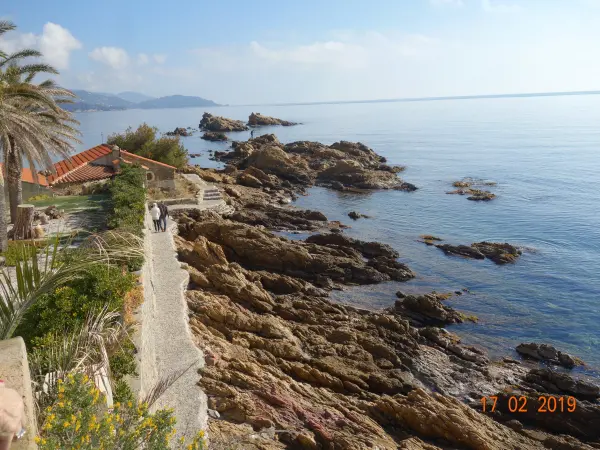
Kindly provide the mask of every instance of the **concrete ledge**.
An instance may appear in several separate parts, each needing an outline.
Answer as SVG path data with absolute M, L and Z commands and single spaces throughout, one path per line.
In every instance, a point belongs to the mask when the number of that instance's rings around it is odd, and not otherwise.
M 15 390 L 23 397 L 25 409 L 26 421 L 26 434 L 21 440 L 15 441 L 10 450 L 38 449 L 34 439 L 37 434 L 37 429 L 35 418 L 34 406 L 29 368 L 25 344 L 21 337 L 17 337 L 9 340 L 0 340 L 0 379 L 4 380 L 7 387 Z

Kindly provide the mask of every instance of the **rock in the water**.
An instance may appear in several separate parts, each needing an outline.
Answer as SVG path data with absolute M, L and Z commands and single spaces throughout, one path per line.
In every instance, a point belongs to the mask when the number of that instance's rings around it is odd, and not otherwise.
M 578 365 L 584 365 L 584 362 L 578 358 L 562 352 L 552 346 L 547 344 L 529 343 L 523 343 L 516 346 L 516 351 L 523 356 L 531 358 L 535 360 L 547 362 L 552 364 L 556 364 L 568 368 L 572 368 Z
M 508 243 L 497 243 L 485 242 L 474 243 L 471 245 L 485 255 L 485 257 L 491 260 L 497 264 L 504 264 L 516 261 L 516 259 L 523 253 L 520 249 Z
M 184 128 L 180 127 L 178 127 L 173 130 L 175 131 L 171 131 L 164 133 L 168 136 L 181 136 L 185 137 L 193 135 L 192 134 L 192 133 Z
M 237 131 L 245 131 L 249 128 L 241 121 L 218 116 L 214 116 L 207 112 L 205 112 L 199 124 L 199 128 L 203 130 L 210 131 L 220 132 Z
M 227 141 L 228 139 L 227 134 L 226 136 L 223 132 L 207 131 L 201 136 L 201 139 L 211 141 Z
M 435 244 L 432 239 L 427 239 L 423 238 L 423 242 L 428 245 L 434 245 L 445 253 L 451 255 L 456 255 L 476 259 L 483 259 L 488 258 L 498 265 L 514 262 L 523 253 L 520 249 L 508 243 L 499 243 L 485 242 L 474 243 L 470 246 L 462 245 L 440 244 Z
M 480 251 L 476 248 L 470 246 L 464 245 L 456 245 L 456 246 L 448 244 L 437 244 L 436 247 L 442 250 L 445 254 L 456 255 L 476 259 L 485 259 L 485 255 Z
M 462 315 L 451 308 L 442 304 L 440 296 L 433 294 L 429 294 L 416 296 L 412 295 L 405 295 L 395 302 L 394 311 L 401 314 L 403 316 L 408 317 L 412 324 L 418 326 L 442 326 L 454 323 L 463 323 Z
M 252 112 L 249 117 L 248 124 L 250 126 L 260 126 L 275 125 L 290 126 L 297 125 L 297 123 L 287 121 L 272 117 L 261 115 L 263 114 Z
M 466 199 L 473 201 L 488 201 L 492 200 L 497 197 L 496 196 L 496 195 L 488 191 L 480 190 L 472 190 L 469 192 L 470 196 Z
M 418 188 L 413 184 L 406 182 L 402 182 L 402 183 L 394 187 L 395 190 L 399 190 L 409 192 L 413 192 L 417 190 Z
M 350 211 L 352 212 L 348 213 L 348 216 L 354 220 L 357 220 L 361 218 L 370 218 L 370 216 L 359 213 L 355 211 Z

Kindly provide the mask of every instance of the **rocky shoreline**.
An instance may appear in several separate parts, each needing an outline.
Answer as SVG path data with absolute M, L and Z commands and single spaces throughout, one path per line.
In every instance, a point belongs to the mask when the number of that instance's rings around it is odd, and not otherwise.
M 280 143 L 274 135 L 267 135 L 250 141 L 234 143 L 232 152 L 217 154 L 217 158 L 228 163 L 224 170 L 188 169 L 221 188 L 234 212 L 223 216 L 212 211 L 189 210 L 178 213 L 178 254 L 192 281 L 187 292 L 191 329 L 198 346 L 205 352 L 207 365 L 198 378 L 213 411 L 208 428 L 213 444 L 248 449 L 458 449 L 600 449 L 600 388 L 554 368 L 557 363 L 571 368 L 581 361 L 548 346 L 520 345 L 520 353 L 549 365 L 510 359 L 492 362 L 481 348 L 461 344 L 459 338 L 443 326 L 469 319 L 444 304 L 444 294 L 400 295 L 393 307 L 383 311 L 368 311 L 335 303 L 328 297 L 331 290 L 392 280 L 403 282 L 415 276 L 411 268 L 397 261 L 398 251 L 384 244 L 353 239 L 343 234 L 344 224 L 330 221 L 321 212 L 296 209 L 286 205 L 313 184 L 341 190 L 398 189 L 405 183 L 396 176 L 400 170 L 362 144 L 343 141 L 329 146 L 314 142 Z M 513 255 L 512 249 L 489 242 L 468 247 L 491 259 L 499 255 Z M 537 412 L 545 396 L 565 405 L 574 397 L 575 411 Z M 307 230 L 314 234 L 303 240 L 290 240 L 274 233 L 281 230 Z M 498 399 L 493 412 L 483 409 L 482 397 Z M 513 400 L 527 403 L 527 408 L 513 408 Z

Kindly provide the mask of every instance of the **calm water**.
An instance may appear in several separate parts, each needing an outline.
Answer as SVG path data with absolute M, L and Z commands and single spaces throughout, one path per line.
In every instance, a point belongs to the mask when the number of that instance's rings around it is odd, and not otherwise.
M 314 140 L 329 144 L 341 139 L 364 142 L 393 163 L 408 166 L 402 177 L 421 188 L 416 192 L 376 192 L 369 194 L 347 194 L 316 188 L 296 203 L 300 207 L 322 210 L 332 220 L 341 220 L 351 225 L 349 235 L 392 244 L 418 276 L 414 281 L 348 289 L 338 300 L 376 308 L 391 305 L 399 288 L 405 292 L 444 291 L 468 288 L 471 293 L 448 301 L 457 309 L 479 317 L 479 323 L 458 325 L 451 328 L 467 342 L 483 345 L 497 355 L 511 353 L 517 344 L 524 341 L 547 342 L 585 359 L 591 366 L 600 367 L 600 221 L 598 194 L 600 187 L 600 96 L 507 99 L 371 104 L 265 107 L 224 107 L 205 110 L 237 119 L 246 119 L 252 110 L 304 124 L 296 127 L 266 129 L 260 132 L 276 132 L 281 141 Z M 166 131 L 179 126 L 197 126 L 204 109 L 138 110 L 78 114 L 84 136 L 82 150 L 98 144 L 104 135 L 146 122 Z M 450 243 L 470 243 L 485 240 L 510 242 L 530 248 L 515 265 L 497 266 L 489 261 L 472 261 L 444 255 L 441 251 L 417 242 L 419 234 L 435 234 Z M 445 195 L 452 182 L 467 176 L 496 181 L 497 200 L 487 203 L 471 202 L 460 196 Z M 216 166 L 206 158 L 206 150 L 227 148 L 227 144 L 206 143 L 197 135 L 183 139 L 190 153 L 204 153 L 195 163 Z M 354 209 L 373 218 L 354 222 L 345 215 Z M 245 140 L 250 133 L 231 133 L 231 139 Z

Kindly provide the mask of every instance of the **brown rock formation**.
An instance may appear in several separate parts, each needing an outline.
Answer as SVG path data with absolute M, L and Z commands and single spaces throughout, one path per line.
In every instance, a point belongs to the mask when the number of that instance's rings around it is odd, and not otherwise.
M 175 131 L 171 131 L 164 133 L 168 136 L 181 136 L 185 137 L 193 135 L 191 134 L 193 133 L 189 131 L 184 128 L 180 127 L 178 127 L 173 130 Z
M 218 116 L 214 116 L 207 112 L 205 112 L 199 124 L 199 128 L 202 130 L 218 132 L 239 131 L 245 131 L 249 128 L 241 121 Z
M 296 185 L 305 186 L 316 184 L 340 190 L 395 189 L 409 191 L 415 190 L 417 186 L 401 181 L 396 174 L 404 168 L 385 165 L 385 159 L 363 144 L 343 141 L 326 146 L 317 142 L 301 141 L 282 145 L 274 135 L 265 135 L 245 142 L 234 143 L 232 152 L 216 154 L 217 158 L 238 169 L 245 169 L 249 167 L 255 167 L 269 174 L 275 175 Z
M 250 126 L 260 126 L 275 125 L 290 126 L 297 125 L 297 123 L 287 121 L 272 117 L 261 115 L 263 114 L 252 112 L 249 117 L 248 124 Z
M 516 351 L 523 356 L 537 360 L 547 362 L 553 364 L 560 365 L 567 368 L 572 368 L 578 365 L 584 365 L 583 361 L 566 353 L 561 352 L 554 347 L 547 344 L 527 343 L 522 343 L 516 347 Z
M 487 449 L 588 448 L 574 437 L 549 436 L 545 430 L 531 436 L 495 421 L 452 397 L 467 398 L 498 392 L 524 378 L 527 372 L 519 367 L 492 366 L 481 350 L 461 345 L 458 337 L 438 327 L 415 328 L 412 324 L 444 323 L 458 318 L 457 313 L 441 304 L 437 295 L 405 296 L 401 304 L 389 311 L 370 312 L 332 303 L 321 286 L 329 288 L 333 281 L 338 284 L 376 282 L 390 276 L 368 263 L 382 259 L 396 260 L 397 252 L 388 246 L 360 241 L 337 234 L 318 234 L 303 242 L 284 239 L 245 223 L 255 219 L 244 209 L 226 221 L 213 212 L 197 213 L 198 221 L 191 217 L 180 217 L 178 245 L 180 258 L 187 263 L 194 289 L 187 292 L 191 315 L 190 326 L 208 361 L 199 382 L 209 397 L 209 407 L 219 412 L 222 419 L 210 423 L 212 443 L 255 449 L 301 448 L 306 449 L 421 449 L 456 448 Z M 319 222 L 319 213 L 301 212 L 289 217 L 262 204 L 266 226 L 304 218 Z M 570 430 L 599 408 L 590 405 L 585 415 L 564 424 L 561 429 Z M 584 427 L 580 439 L 590 439 L 589 427 Z M 534 419 L 533 424 L 547 430 L 552 422 L 539 424 Z
M 206 131 L 201 137 L 201 139 L 211 141 L 227 141 L 228 139 L 227 135 L 221 132 L 210 131 Z
M 431 240 L 423 239 L 423 242 L 428 245 L 434 245 L 448 255 L 456 255 L 474 259 L 483 259 L 487 258 L 499 265 L 514 262 L 523 253 L 520 249 L 508 243 L 499 243 L 485 242 L 474 243 L 469 246 L 465 245 L 436 244 Z

